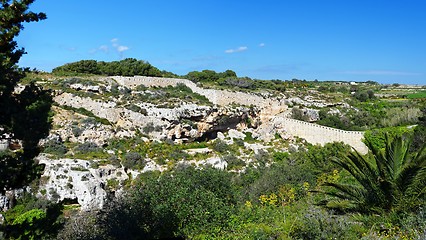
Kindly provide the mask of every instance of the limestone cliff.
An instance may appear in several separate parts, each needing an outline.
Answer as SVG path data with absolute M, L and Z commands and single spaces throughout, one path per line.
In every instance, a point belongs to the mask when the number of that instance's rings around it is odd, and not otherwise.
M 208 164 L 220 168 L 226 168 L 230 165 L 255 163 L 255 158 L 259 158 L 263 151 L 276 148 L 276 141 L 286 141 L 293 145 L 295 136 L 303 138 L 313 144 L 323 144 L 335 141 L 342 141 L 364 153 L 366 149 L 362 142 L 363 133 L 343 131 L 290 119 L 288 104 L 309 107 L 318 107 L 331 105 L 320 99 L 289 97 L 282 95 L 270 96 L 264 93 L 247 93 L 225 90 L 205 89 L 188 80 L 181 79 L 142 77 L 100 77 L 90 81 L 93 85 L 64 80 L 54 83 L 62 88 L 56 90 L 53 125 L 50 136 L 41 143 L 47 148 L 51 143 L 57 151 L 60 145 L 63 149 L 62 155 L 41 154 L 38 159 L 45 167 L 37 192 L 38 196 L 53 200 L 77 203 L 85 210 L 102 208 L 108 199 L 120 193 L 121 189 L 133 178 L 142 172 L 157 170 L 162 171 L 173 165 L 182 164 L 203 165 Z M 173 150 L 179 161 L 171 161 L 167 156 L 159 162 L 155 152 L 145 151 L 141 157 L 135 149 L 104 149 L 112 142 L 117 141 L 125 142 L 138 137 L 141 143 L 152 144 L 163 143 L 178 144 L 214 140 L 241 147 L 235 152 L 217 153 L 208 147 L 192 149 Z M 98 149 L 96 154 L 89 159 L 79 159 L 78 146 Z M 169 91 L 180 91 L 178 87 L 183 84 L 189 89 L 178 99 Z M 131 161 L 138 165 L 138 169 L 129 169 L 123 161 Z M 7 207 L 9 197 L 2 197 L 0 201 L 0 206 Z M 196 99 L 208 99 L 201 104 Z M 0 147 L 7 147 L 7 143 L 0 143 Z M 251 144 L 243 141 L 257 141 Z M 243 167 L 233 171 L 242 171 Z M 277 140 L 278 135 L 282 140 Z

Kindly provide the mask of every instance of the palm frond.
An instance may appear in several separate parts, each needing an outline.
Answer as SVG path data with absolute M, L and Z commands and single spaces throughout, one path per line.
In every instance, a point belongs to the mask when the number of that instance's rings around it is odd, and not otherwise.
M 408 194 L 407 191 L 416 182 L 420 180 L 421 176 L 422 177 L 420 173 L 423 168 L 421 166 L 415 165 L 411 165 L 403 168 L 400 173 L 395 180 L 396 185 L 399 191 L 404 195 Z
M 345 184 L 341 184 L 329 182 L 326 182 L 322 185 L 332 187 L 339 191 L 340 192 L 325 192 L 325 194 L 336 197 L 342 199 L 354 200 L 361 199 L 365 196 L 365 191 L 363 191 L 363 189 L 358 186 Z
M 369 191 L 373 191 L 375 188 L 376 182 L 379 177 L 378 172 L 375 167 L 369 163 L 368 159 L 366 159 L 366 157 L 362 155 L 357 152 L 352 152 L 348 154 L 348 159 L 346 159 L 346 163 L 348 163 L 353 166 L 357 170 L 355 171 L 349 171 L 354 178 L 365 188 Z M 344 158 L 343 161 L 345 160 Z
M 426 196 L 426 146 L 413 157 L 409 152 L 411 140 L 401 137 L 392 138 L 386 134 L 386 145 L 384 149 L 378 149 L 369 139 L 365 142 L 372 154 L 373 159 L 369 159 L 367 155 L 362 155 L 355 151 L 348 154 L 345 158 L 337 159 L 331 159 L 334 163 L 349 172 L 349 173 L 359 185 L 351 185 L 327 182 L 322 185 L 334 188 L 323 193 L 334 198 L 328 202 L 340 203 L 347 200 L 361 211 L 377 212 L 384 211 L 392 211 L 392 209 L 407 205 L 407 209 L 414 209 L 411 207 L 423 200 Z
M 424 167 L 419 170 L 417 175 L 415 179 L 406 191 L 408 194 L 416 196 L 420 198 L 421 197 L 425 197 L 426 195 L 426 168 Z
M 410 139 L 404 140 L 402 136 L 398 136 L 391 140 L 387 133 L 386 135 L 386 140 L 385 158 L 386 164 L 388 167 L 389 176 L 395 179 L 399 174 L 404 165 L 407 164 L 407 160 L 409 155 L 409 145 L 412 141 Z
M 416 165 L 418 165 L 422 167 L 426 167 L 426 143 L 417 153 L 412 159 L 414 159 L 409 163 Z

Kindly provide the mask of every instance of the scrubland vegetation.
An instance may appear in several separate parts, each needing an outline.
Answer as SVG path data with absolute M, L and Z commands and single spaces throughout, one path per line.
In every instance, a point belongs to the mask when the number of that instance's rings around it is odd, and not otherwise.
M 44 151 L 58 158 L 67 157 L 82 159 L 105 159 L 92 166 L 107 163 L 135 170 L 143 170 L 147 159 L 153 159 L 156 163 L 169 166 L 162 172 L 155 171 L 142 174 L 123 185 L 113 180 L 108 181 L 108 189 L 113 192 L 120 188 L 125 192 L 100 211 L 82 212 L 65 202 L 55 203 L 29 196 L 19 199 L 16 206 L 3 214 L 7 223 L 2 229 L 4 235 L 11 239 L 30 238 L 87 239 L 155 239 L 174 238 L 207 239 L 423 239 L 426 235 L 425 193 L 426 165 L 424 146 L 425 132 L 425 101 L 421 98 L 414 98 L 409 93 L 396 96 L 378 96 L 394 86 L 385 87 L 376 83 L 366 83 L 355 86 L 325 82 L 297 80 L 281 81 L 264 81 L 238 77 L 231 71 L 216 73 L 212 71 L 191 72 L 185 77 L 205 87 L 257 93 L 267 91 L 275 96 L 321 94 L 330 99 L 343 100 L 352 107 L 330 106 L 319 109 L 319 124 L 346 130 L 366 130 L 365 139 L 371 151 L 368 155 L 362 156 L 352 152 L 349 146 L 340 143 L 328 144 L 322 147 L 303 144 L 297 149 L 287 151 L 288 143 L 279 137 L 270 145 L 274 148 L 256 153 L 244 148 L 244 142 L 256 143 L 249 133 L 244 140 L 235 140 L 232 145 L 220 140 L 175 144 L 171 142 L 148 142 L 140 140 L 156 128 L 155 124 L 147 125 L 137 137 L 113 140 L 103 147 L 91 142 L 80 144 L 59 142 L 51 140 L 45 144 Z M 211 104 L 205 97 L 195 94 L 185 85 L 163 88 L 148 88 L 141 85 L 134 90 L 144 94 L 135 95 L 141 101 L 172 108 L 178 106 L 180 98 L 198 104 Z M 58 75 L 52 75 L 61 80 L 50 82 L 51 89 L 72 91 L 71 84 L 100 85 L 90 75 L 84 75 L 69 78 L 63 71 Z M 132 103 L 131 89 L 118 88 L 89 96 L 96 98 L 118 96 L 126 109 L 144 114 L 146 110 Z M 89 110 L 58 106 L 68 111 L 73 111 L 87 117 L 75 125 L 72 132 L 77 138 L 86 124 L 111 125 L 108 120 L 95 116 Z M 229 164 L 222 170 L 182 163 L 204 159 L 213 154 L 218 155 Z M 212 153 L 189 155 L 185 150 L 206 147 Z M 44 73 L 31 73 L 28 77 L 36 79 Z M 299 119 L 307 121 L 302 112 Z M 252 163 L 247 165 L 246 160 L 254 159 Z M 293 114 L 297 117 L 297 107 Z M 120 63 L 128 64 L 129 60 Z
M 270 145 L 274 148 L 256 153 L 244 148 L 244 142 L 254 143 L 259 142 L 248 134 L 245 139 L 235 140 L 232 145 L 220 140 L 176 144 L 172 142 L 148 142 L 140 140 L 156 128 L 155 124 L 147 125 L 137 137 L 113 140 L 103 147 L 91 142 L 80 144 L 50 141 L 45 144 L 44 151 L 58 158 L 67 157 L 82 159 L 105 159 L 95 164 L 111 164 L 135 170 L 143 170 L 147 158 L 166 166 L 168 170 L 147 172 L 122 185 L 113 179 L 108 182 L 108 189 L 113 192 L 120 188 L 125 192 L 100 211 L 84 212 L 66 202 L 54 203 L 28 196 L 19 199 L 16 206 L 3 214 L 7 222 L 2 229 L 4 235 L 14 240 L 24 237 L 72 239 L 152 239 L 179 238 L 202 239 L 423 239 L 426 235 L 425 193 L 426 165 L 424 145 L 425 133 L 425 99 L 409 97 L 411 93 L 405 93 L 398 96 L 379 96 L 393 86 L 385 87 L 376 83 L 366 83 L 355 86 L 325 82 L 297 80 L 281 81 L 264 81 L 238 77 L 231 71 L 216 73 L 212 71 L 191 72 L 185 77 L 205 87 L 257 93 L 267 91 L 275 96 L 319 94 L 335 100 L 343 100 L 351 107 L 333 106 L 319 108 L 319 124 L 346 130 L 366 130 L 365 140 L 371 151 L 366 157 L 353 152 L 350 147 L 341 143 L 328 144 L 322 147 L 303 143 L 298 149 L 288 150 L 288 143 L 278 136 Z M 138 100 L 171 108 L 179 106 L 179 98 L 198 104 L 211 104 L 205 97 L 195 94 L 185 85 L 163 88 L 148 88 L 142 85 L 135 90 L 145 94 L 137 94 Z M 72 91 L 71 85 L 77 83 L 91 85 L 99 84 L 86 75 L 71 78 L 62 72 L 51 84 L 52 89 Z M 144 114 L 145 110 L 136 104 L 129 104 L 132 100 L 131 89 L 118 88 L 91 96 L 95 98 L 109 96 L 118 96 L 126 109 Z M 90 111 L 59 106 L 63 109 L 85 115 L 85 120 L 75 124 L 72 132 L 77 137 L 82 131 L 83 125 L 98 124 L 110 125 L 108 120 L 97 117 Z M 182 163 L 204 159 L 213 154 L 219 156 L 228 163 L 227 168 L 222 170 Z M 211 153 L 188 155 L 186 149 L 208 148 Z M 44 74 L 30 73 L 29 77 L 36 78 Z M 299 120 L 308 121 L 301 111 Z M 292 116 L 298 116 L 296 110 L 304 107 L 298 105 Z M 254 159 L 250 164 L 246 164 L 247 159 Z
M 260 80 L 237 76 L 231 69 L 221 73 L 209 70 L 191 72 L 183 76 L 160 70 L 144 61 L 129 59 L 109 63 L 85 60 L 56 67 L 52 73 L 31 72 L 24 78 L 27 71 L 15 67 L 24 50 L 16 49 L 14 38 L 22 27 L 21 23 L 42 20 L 46 15 L 25 12 L 33 1 L 15 2 L 21 7 L 14 10 L 4 0 L 0 10 L 4 32 L 0 33 L 2 50 L 0 84 L 1 110 L 0 133 L 12 133 L 23 142 L 23 148 L 16 151 L 0 151 L 0 193 L 29 185 L 32 191 L 25 191 L 17 198 L 13 208 L 1 213 L 0 224 L 0 239 L 244 239 L 426 239 L 426 111 L 424 88 L 403 88 L 399 85 L 382 85 L 371 81 L 357 84 L 299 80 Z M 154 123 L 148 124 L 134 136 L 111 140 L 102 146 L 90 141 L 80 143 L 50 139 L 40 148 L 38 141 L 48 135 L 52 114 L 49 110 L 52 103 L 51 94 L 32 83 L 37 81 L 45 87 L 59 92 L 66 91 L 96 99 L 118 99 L 119 105 L 131 111 L 146 115 L 146 109 L 131 103 L 134 99 L 166 108 L 178 107 L 182 99 L 195 104 L 212 105 L 205 97 L 195 93 L 185 85 L 157 88 L 137 87 L 138 95 L 132 95 L 132 90 L 115 85 L 109 89 L 103 89 L 96 75 L 148 76 L 186 78 L 203 87 L 247 92 L 285 99 L 297 96 L 301 98 L 315 96 L 335 103 L 323 107 L 309 106 L 318 112 L 318 124 L 346 130 L 363 130 L 369 154 L 361 155 L 342 143 L 329 143 L 323 146 L 311 145 L 297 138 L 297 145 L 290 146 L 289 141 L 278 136 L 258 152 L 247 148 L 246 143 L 260 143 L 247 132 L 244 139 L 202 140 L 177 144 L 171 141 L 149 141 L 148 137 L 158 126 Z M 93 168 L 108 164 L 130 171 L 139 171 L 145 167 L 147 158 L 164 167 L 164 171 L 147 171 L 122 183 L 109 178 L 106 188 L 111 197 L 102 210 L 83 211 L 73 202 L 44 200 L 45 190 L 35 197 L 39 183 L 46 180 L 39 177 L 43 169 L 32 160 L 42 150 L 54 159 L 65 158 L 93 160 Z M 75 138 L 82 134 L 84 126 L 100 125 L 111 126 L 111 122 L 95 115 L 88 109 L 56 106 L 64 110 L 80 114 L 84 119 L 73 123 L 71 132 Z M 194 164 L 212 155 L 218 156 L 227 163 L 227 168 L 220 169 Z M 306 121 L 311 121 L 302 110 L 307 107 L 293 101 L 293 117 Z M 97 92 L 78 92 L 71 85 L 100 86 Z M 14 95 L 13 90 L 17 83 L 30 83 L 22 93 Z M 188 149 L 206 149 L 206 153 L 190 155 Z M 67 188 L 72 189 L 71 176 L 60 176 L 69 180 Z M 186 125 L 194 124 L 188 119 Z M 12 23 L 7 29 L 6 22 Z M 76 170 L 89 171 L 83 168 Z
M 367 140 L 368 145 L 372 151 L 365 157 L 352 152 L 349 147 L 339 143 L 328 144 L 323 147 L 309 145 L 294 152 L 265 152 L 256 165 L 248 166 L 242 173 L 205 167 L 195 167 L 187 165 L 177 165 L 164 172 L 146 172 L 122 188 L 126 192 L 99 211 L 83 212 L 64 203 L 49 203 L 30 197 L 20 199 L 14 208 L 5 213 L 5 217 L 11 224 L 5 229 L 9 236 L 20 236 L 25 228 L 31 236 L 50 237 L 57 235 L 59 239 L 158 239 L 177 237 L 195 239 L 341 239 L 423 239 L 426 233 L 425 202 L 425 151 L 416 149 L 410 139 L 410 132 L 400 137 L 381 136 L 377 134 Z M 185 153 L 175 157 L 166 154 L 177 154 L 184 145 L 169 145 L 151 146 L 129 140 L 111 143 L 117 149 L 134 149 L 122 156 L 123 164 L 130 168 L 138 169 L 143 162 L 144 152 L 158 159 L 185 159 Z M 236 147 L 217 143 L 210 146 L 212 150 L 231 155 Z M 79 151 L 97 151 L 89 143 Z M 208 147 L 210 143 L 199 143 L 200 147 Z

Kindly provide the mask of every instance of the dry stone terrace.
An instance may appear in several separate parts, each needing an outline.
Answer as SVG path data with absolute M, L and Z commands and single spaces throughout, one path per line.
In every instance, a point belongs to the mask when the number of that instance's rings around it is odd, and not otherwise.
M 262 121 L 269 121 L 277 114 L 281 113 L 287 110 L 287 106 L 281 101 L 274 99 L 268 99 L 257 95 L 239 92 L 233 92 L 224 90 L 204 89 L 199 87 L 194 83 L 186 79 L 163 78 L 142 76 L 128 77 L 114 76 L 112 78 L 122 85 L 132 88 L 142 84 L 148 87 L 158 87 L 175 86 L 180 83 L 184 84 L 189 87 L 192 91 L 205 96 L 214 104 L 225 106 L 234 103 L 245 105 L 252 105 L 261 107 Z M 283 118 L 285 129 L 289 134 L 305 139 L 310 143 L 323 145 L 327 143 L 336 141 L 345 143 L 351 146 L 356 150 L 363 154 L 367 153 L 367 148 L 362 141 L 363 137 L 363 132 L 353 131 L 345 131 L 338 129 L 323 126 L 288 118 Z
M 184 84 L 190 88 L 194 92 L 204 96 L 209 99 L 209 101 L 213 103 L 221 106 L 225 106 L 234 103 L 248 106 L 252 105 L 260 107 L 264 107 L 269 105 L 278 104 L 285 105 L 277 100 L 268 99 L 257 95 L 239 92 L 235 92 L 223 90 L 208 89 L 200 88 L 194 83 L 189 80 L 185 79 L 167 78 L 151 77 L 141 76 L 130 77 L 114 76 L 113 79 L 117 81 L 121 85 L 131 88 L 134 88 L 142 84 L 148 87 L 160 87 L 175 86 L 180 83 Z

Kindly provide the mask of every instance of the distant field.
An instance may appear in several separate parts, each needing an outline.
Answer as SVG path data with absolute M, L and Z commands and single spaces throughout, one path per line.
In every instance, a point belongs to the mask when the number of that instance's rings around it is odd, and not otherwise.
M 407 96 L 408 99 L 415 99 L 426 98 L 426 91 L 422 91 L 420 92 L 409 94 Z

